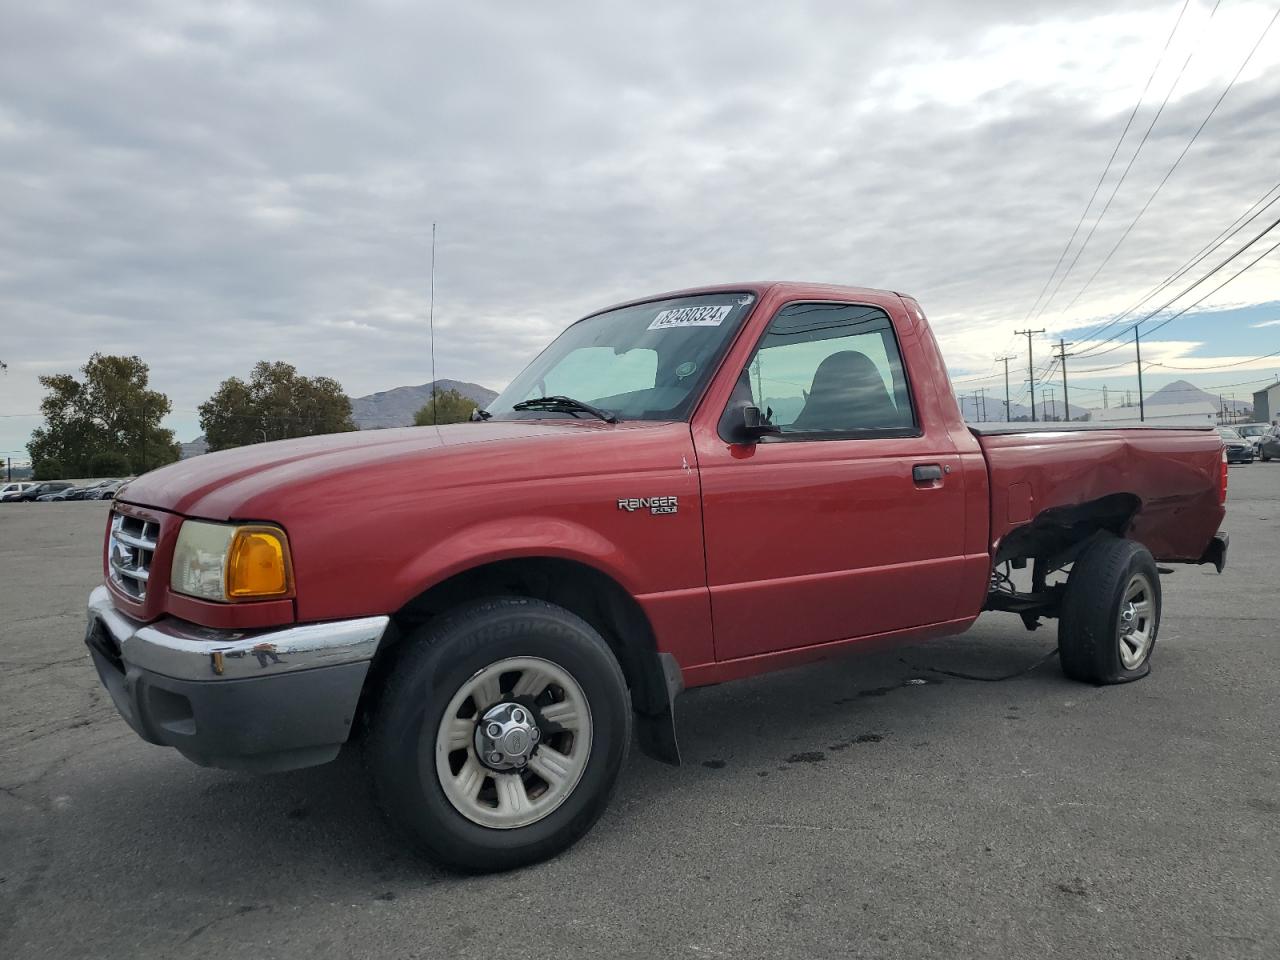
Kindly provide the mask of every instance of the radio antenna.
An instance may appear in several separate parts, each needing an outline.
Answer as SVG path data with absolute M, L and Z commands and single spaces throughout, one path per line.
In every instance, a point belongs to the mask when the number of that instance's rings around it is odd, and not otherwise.
M 438 414 L 436 380 L 436 370 L 434 350 L 434 287 L 435 273 L 437 224 L 433 221 L 432 230 L 429 311 L 429 343 L 431 374 L 431 387 L 432 421 L 433 425 L 438 425 Z

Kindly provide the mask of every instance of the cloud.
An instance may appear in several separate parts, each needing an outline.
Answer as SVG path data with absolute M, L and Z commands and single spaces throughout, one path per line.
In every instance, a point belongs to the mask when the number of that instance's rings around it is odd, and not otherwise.
M 172 397 L 182 438 L 195 434 L 194 409 L 222 379 L 266 357 L 338 378 L 353 395 L 426 380 L 430 224 L 439 222 L 436 328 L 438 374 L 500 386 L 555 333 L 582 312 L 619 299 L 704 282 L 773 277 L 849 282 L 913 292 L 926 307 L 953 367 L 984 372 L 1023 320 L 1071 231 L 1174 19 L 1170 4 L 1051 3 L 793 4 L 745 17 L 724 6 L 604 3 L 558 14 L 543 6 L 369 2 L 320 7 L 302 3 L 205 5 L 139 0 L 95 7 L 50 1 L 9 10 L 0 58 L 0 310 L 8 375 L 0 378 L 0 413 L 36 411 L 39 372 L 77 366 L 94 350 L 138 352 L 152 364 L 153 382 Z M 1072 314 L 1049 312 L 1038 325 L 1056 329 L 1104 320 L 1161 281 L 1271 185 L 1270 145 L 1279 138 L 1280 29 L 1267 42 L 1144 219 Z M 1199 38 L 1199 52 L 1064 294 L 1087 277 L 1197 126 L 1272 11 L 1259 3 L 1226 4 L 1206 27 L 1208 7 L 1194 6 L 1170 58 Z M 1269 298 L 1278 272 L 1265 264 L 1222 293 L 1247 302 Z M 20 447 L 33 423 L 0 417 L 0 447 Z
M 1250 326 L 1255 329 L 1280 326 L 1280 319 L 1275 319 L 1251 324 Z

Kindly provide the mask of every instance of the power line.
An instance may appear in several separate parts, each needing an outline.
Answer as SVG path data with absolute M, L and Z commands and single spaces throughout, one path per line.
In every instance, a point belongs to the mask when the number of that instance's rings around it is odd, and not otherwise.
M 1066 360 L 1070 355 L 1066 353 L 1065 347 L 1069 345 L 1060 336 L 1059 341 L 1059 360 L 1061 367 L 1063 388 L 1065 421 L 1071 421 L 1069 402 Z
M 1137 372 L 1138 380 L 1138 394 L 1140 414 L 1140 422 L 1145 422 L 1145 412 L 1142 373 L 1142 362 L 1140 348 L 1140 334 L 1139 327 L 1136 323 L 1133 327 L 1134 341 L 1136 353 Z
M 1275 374 L 1266 377 L 1253 380 L 1219 385 L 1203 388 L 1207 391 L 1218 390 L 1236 386 L 1245 386 L 1264 382 L 1275 381 Z
M 1278 226 L 1280 226 L 1280 218 L 1278 218 L 1234 253 L 1159 307 L 1133 323 L 1133 328 L 1153 318 L 1201 284 L 1208 280 L 1229 263 L 1247 250 Z M 1117 332 L 1082 351 L 1079 356 L 1099 356 L 1111 352 L 1115 347 L 1104 350 L 1097 350 L 1100 346 L 1113 340 L 1127 332 L 1126 329 Z M 1158 329 L 1196 305 L 1231 281 L 1229 280 L 1193 303 L 1153 328 Z M 1229 279 L 1233 279 L 1245 271 L 1241 270 Z M 1262 258 L 1261 256 L 1248 265 L 1251 266 Z
M 1037 319 L 1046 311 L 1063 284 L 1078 262 L 1105 216 L 1146 143 L 1183 76 L 1187 67 L 1195 55 L 1197 49 L 1193 48 L 1186 58 L 1126 166 L 1099 214 L 1066 270 L 1059 279 L 1048 299 L 1036 315 Z M 1217 0 L 1208 18 L 1212 19 L 1221 1 Z
M 1033 422 L 1036 421 L 1034 388 L 1035 378 L 1033 355 L 1032 339 L 1033 335 L 1044 333 L 1045 329 L 1033 330 L 1029 329 L 1024 331 L 1015 331 L 1015 335 L 1025 335 L 1027 339 L 1028 351 L 1028 370 L 1029 376 L 1028 381 L 1031 398 L 1031 418 Z
M 1230 363 L 1218 364 L 1201 367 L 1185 367 L 1162 363 L 1155 361 L 1149 361 L 1144 364 L 1144 369 L 1150 370 L 1155 368 L 1194 372 L 1199 371 L 1204 372 L 1241 366 L 1262 360 L 1280 356 L 1280 350 L 1270 353 Z M 1077 377 L 1128 367 L 1132 361 L 1124 362 L 1103 367 L 1074 371 Z M 1101 388 L 1088 387 L 1077 383 L 1076 390 L 1091 390 L 1099 393 Z M 1243 382 L 1248 383 L 1260 382 L 1260 380 Z M 1230 384 L 1223 386 L 1242 385 L 1240 384 Z M 1273 379 L 1272 376 L 1260 379 Z
M 1003 362 L 1004 368 L 1005 394 L 1005 399 L 1004 403 L 1005 409 L 1005 422 L 1011 422 L 1011 413 L 1008 364 L 1010 360 L 1015 358 L 1009 356 L 1005 356 L 997 359 L 997 362 Z
M 1184 314 L 1204 300 L 1227 285 L 1263 259 L 1280 246 L 1280 241 L 1278 241 L 1222 283 L 1190 305 L 1158 323 L 1147 331 L 1148 336 Z
M 1160 67 L 1191 0 L 1185 0 L 1158 59 L 1146 81 L 1141 93 L 1130 114 L 1107 162 L 1079 219 L 1050 274 L 1024 319 L 1024 323 L 1028 322 L 1040 303 L 1062 264 L 1089 212 L 1128 132 Z
M 436 392 L 436 371 L 434 347 L 434 294 L 435 280 L 437 224 L 433 222 L 432 226 L 430 272 L 429 321 L 430 356 L 432 382 L 431 386 L 432 416 L 433 426 L 438 423 L 438 406 Z
M 1080 335 L 1082 342 L 1092 341 L 1122 320 L 1187 273 L 1277 202 L 1280 202 L 1280 183 L 1277 183 L 1191 258 L 1130 307 L 1091 330 Z M 1273 192 L 1277 194 L 1255 211 Z
M 952 378 L 952 383 L 958 383 L 979 382 L 998 378 L 1000 375 L 999 370 L 988 374 L 958 378 Z M 998 358 L 993 362 L 998 363 L 1000 358 Z
M 1204 367 L 1188 367 L 1159 363 L 1149 363 L 1147 367 L 1156 367 L 1184 371 L 1207 371 L 1240 366 L 1263 359 L 1280 356 L 1280 350 L 1257 357 L 1231 363 L 1217 364 Z
M 1075 372 L 1077 377 L 1102 372 L 1113 370 L 1129 366 L 1129 361 L 1100 368 L 1092 368 L 1088 370 L 1078 370 Z M 1078 385 L 1077 389 L 1087 389 Z
M 1256 52 L 1265 37 L 1280 15 L 1280 7 L 1263 30 L 1236 72 L 1179 155 L 1138 212 L 1083 286 L 1063 309 L 1068 311 L 1090 286 L 1094 280 L 1111 259 L 1145 213 L 1179 165 L 1228 94 Z

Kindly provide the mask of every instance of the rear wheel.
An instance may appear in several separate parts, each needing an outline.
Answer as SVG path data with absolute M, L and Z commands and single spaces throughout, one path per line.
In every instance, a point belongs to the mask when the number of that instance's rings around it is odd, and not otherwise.
M 1157 638 L 1161 608 L 1161 589 L 1156 565 L 1148 549 L 1133 541 L 1110 537 L 1093 543 L 1074 563 L 1067 586 L 1059 627 L 1060 658 L 1064 672 L 1072 679 L 1095 684 L 1122 683 L 1138 679 L 1149 673 L 1149 662 Z
M 407 641 L 374 714 L 366 749 L 381 807 L 425 855 L 449 867 L 470 872 L 501 871 L 545 859 L 567 848 L 590 828 L 606 807 L 630 743 L 630 700 L 621 670 L 606 642 L 590 625 L 566 610 L 541 601 L 514 597 L 481 601 L 445 615 Z

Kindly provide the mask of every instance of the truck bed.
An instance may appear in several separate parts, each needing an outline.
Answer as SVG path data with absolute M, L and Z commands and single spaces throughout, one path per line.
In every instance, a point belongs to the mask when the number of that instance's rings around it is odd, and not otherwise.
M 1158 560 L 1196 562 L 1202 557 L 1225 513 L 1220 488 L 1223 476 L 1222 441 L 1213 427 L 1123 426 L 1051 423 L 1047 424 L 988 424 L 970 427 L 987 462 L 990 479 L 992 556 L 999 556 L 1001 543 L 1024 527 L 1071 523 L 1072 508 L 1104 510 L 1122 516 L 1120 533 L 1145 544 Z
M 1213 432 L 1216 428 L 1210 424 L 1198 426 L 1146 424 L 1116 424 L 1081 422 L 985 422 L 968 424 L 970 432 L 979 437 L 1026 433 L 1040 433 L 1119 431 L 1186 431 Z

